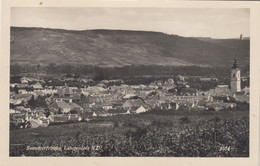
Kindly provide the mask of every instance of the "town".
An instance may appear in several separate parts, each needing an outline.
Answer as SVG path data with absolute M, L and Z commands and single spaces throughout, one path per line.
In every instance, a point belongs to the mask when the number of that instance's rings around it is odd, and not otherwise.
M 235 109 L 240 107 L 249 109 L 249 87 L 245 87 L 241 90 L 241 81 L 249 78 L 241 78 L 236 58 L 231 70 L 230 85 L 217 85 L 215 88 L 204 91 L 193 88 L 188 84 L 189 77 L 179 75 L 174 78 L 169 78 L 164 81 L 160 80 L 156 80 L 147 85 L 126 85 L 123 80 L 103 80 L 92 86 L 85 86 L 82 88 L 68 86 L 66 82 L 73 81 L 87 84 L 89 82 L 93 81 L 92 79 L 74 78 L 65 77 L 58 79 L 65 84 L 62 86 L 47 86 L 46 81 L 50 83 L 54 80 L 46 80 L 35 77 L 22 77 L 14 83 L 10 84 L 10 128 L 29 128 L 46 127 L 50 125 L 83 121 L 87 122 L 96 117 L 100 117 L 113 116 L 121 114 L 139 114 L 155 110 L 190 111 L 196 111 L 200 110 L 211 111 L 219 111 L 227 109 Z M 208 77 L 199 79 L 204 82 L 215 80 L 216 82 L 219 78 Z

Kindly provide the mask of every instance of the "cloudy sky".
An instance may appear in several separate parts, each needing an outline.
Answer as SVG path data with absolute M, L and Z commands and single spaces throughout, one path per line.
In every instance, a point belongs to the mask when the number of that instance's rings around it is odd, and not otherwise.
M 28 27 L 37 27 L 54 28 L 74 30 L 103 29 L 112 29 L 135 30 L 156 31 L 188 37 L 202 37 L 225 38 L 237 38 L 241 33 L 245 36 L 249 36 L 250 14 L 250 10 L 241 8 L 227 8 L 223 9 L 203 8 L 205 9 L 197 8 L 57 8 L 53 7 L 39 8 L 35 7 L 25 8 L 20 7 L 11 9 L 11 26 Z

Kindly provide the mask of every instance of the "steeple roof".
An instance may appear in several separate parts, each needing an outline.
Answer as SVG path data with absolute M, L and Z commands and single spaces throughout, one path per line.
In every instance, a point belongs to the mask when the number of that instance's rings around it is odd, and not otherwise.
M 237 59 L 234 59 L 233 69 L 237 69 L 239 66 L 237 62 Z

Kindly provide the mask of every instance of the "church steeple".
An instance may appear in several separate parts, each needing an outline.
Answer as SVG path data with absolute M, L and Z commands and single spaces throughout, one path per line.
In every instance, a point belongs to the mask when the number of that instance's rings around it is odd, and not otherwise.
M 233 69 L 237 69 L 239 66 L 237 62 L 237 58 L 234 59 Z
M 231 71 L 231 82 L 230 84 L 231 88 L 231 92 L 236 93 L 236 92 L 240 92 L 241 91 L 241 87 L 240 72 L 239 66 L 237 60 L 238 59 L 234 59 L 234 63 L 232 68 Z

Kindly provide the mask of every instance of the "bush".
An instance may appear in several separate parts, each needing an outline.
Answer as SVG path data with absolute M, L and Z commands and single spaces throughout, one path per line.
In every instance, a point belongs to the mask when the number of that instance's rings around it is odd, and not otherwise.
M 119 127 L 119 122 L 117 121 L 114 122 L 114 127 Z
M 185 124 L 189 124 L 190 123 L 190 119 L 186 116 L 183 116 L 185 117 L 181 117 L 179 120 L 181 125 L 182 123 L 182 125 Z

